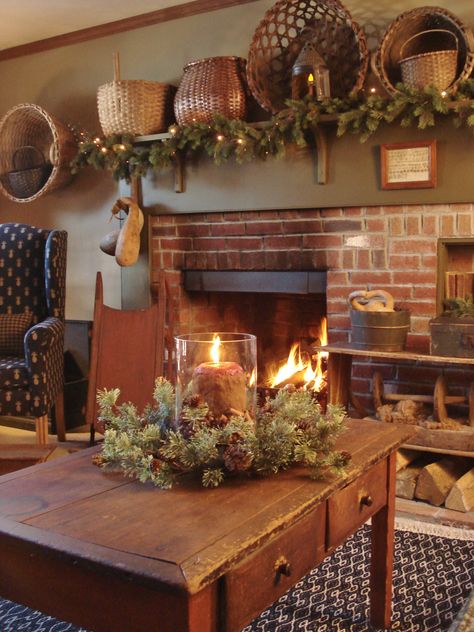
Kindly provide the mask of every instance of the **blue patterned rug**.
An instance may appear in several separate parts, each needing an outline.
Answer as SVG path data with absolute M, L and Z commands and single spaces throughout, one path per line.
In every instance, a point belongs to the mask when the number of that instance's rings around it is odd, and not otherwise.
M 420 533 L 401 529 L 399 523 L 395 536 L 394 590 L 392 630 L 399 632 L 438 632 L 448 629 L 469 595 L 474 583 L 474 534 L 470 531 L 452 530 L 448 531 L 442 527 L 427 528 L 434 533 Z M 368 622 L 369 602 L 370 527 L 364 526 L 319 566 L 299 582 L 279 600 L 244 629 L 244 632 L 367 632 L 374 630 Z M 0 632 L 82 632 L 86 631 L 9 601 L 0 599 Z

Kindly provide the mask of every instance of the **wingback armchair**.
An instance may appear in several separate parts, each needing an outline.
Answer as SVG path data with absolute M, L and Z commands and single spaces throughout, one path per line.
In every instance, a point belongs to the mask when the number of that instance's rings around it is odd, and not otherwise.
M 43 444 L 47 442 L 48 430 L 48 414 L 54 404 L 58 439 L 63 441 L 65 432 L 63 397 L 64 367 L 64 323 L 67 232 L 38 228 L 24 224 L 6 223 L 0 225 L 0 415 L 18 417 L 34 417 L 37 443 Z

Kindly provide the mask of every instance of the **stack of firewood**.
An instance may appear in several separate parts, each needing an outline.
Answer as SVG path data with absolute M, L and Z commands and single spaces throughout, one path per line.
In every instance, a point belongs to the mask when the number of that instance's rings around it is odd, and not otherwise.
M 400 450 L 397 456 L 397 471 L 396 496 L 411 500 L 415 499 L 424 501 L 436 506 L 444 505 L 448 509 L 464 512 L 474 511 L 474 468 L 472 459 L 423 453 L 415 450 Z

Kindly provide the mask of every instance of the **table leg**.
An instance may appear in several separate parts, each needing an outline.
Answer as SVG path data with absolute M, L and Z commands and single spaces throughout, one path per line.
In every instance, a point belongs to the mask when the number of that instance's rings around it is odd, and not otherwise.
M 376 627 L 389 628 L 391 621 L 392 579 L 393 563 L 393 550 L 395 507 L 396 452 L 392 452 L 387 459 L 387 504 L 372 517 L 371 540 L 371 566 L 370 589 L 370 621 Z
M 328 403 L 337 405 L 341 405 L 348 409 L 350 394 L 351 379 L 352 357 L 353 356 L 331 352 L 328 358 Z

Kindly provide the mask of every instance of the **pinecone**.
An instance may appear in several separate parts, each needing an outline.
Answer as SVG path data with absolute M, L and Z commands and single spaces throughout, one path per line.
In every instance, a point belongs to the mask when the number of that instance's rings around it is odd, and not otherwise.
M 245 448 L 238 444 L 234 444 L 228 446 L 224 452 L 223 458 L 225 467 L 231 472 L 241 472 L 249 469 L 253 460 L 253 455 L 248 452 Z
M 101 466 L 105 463 L 105 459 L 101 453 L 96 453 L 92 458 L 92 463 L 95 465 L 100 467 Z
M 221 428 L 225 427 L 228 423 L 229 422 L 229 418 L 225 415 L 223 414 L 218 417 L 214 417 L 210 412 L 206 418 L 207 423 L 210 427 Z
M 190 439 L 195 433 L 194 424 L 191 420 L 181 417 L 179 420 L 179 431 L 185 439 Z
M 154 473 L 158 472 L 161 468 L 162 466 L 162 462 L 160 459 L 154 458 L 151 462 L 150 464 L 151 470 Z
M 195 395 L 191 395 L 184 400 L 183 405 L 186 405 L 192 408 L 195 408 L 206 405 L 204 400 L 200 394 L 193 394 Z

